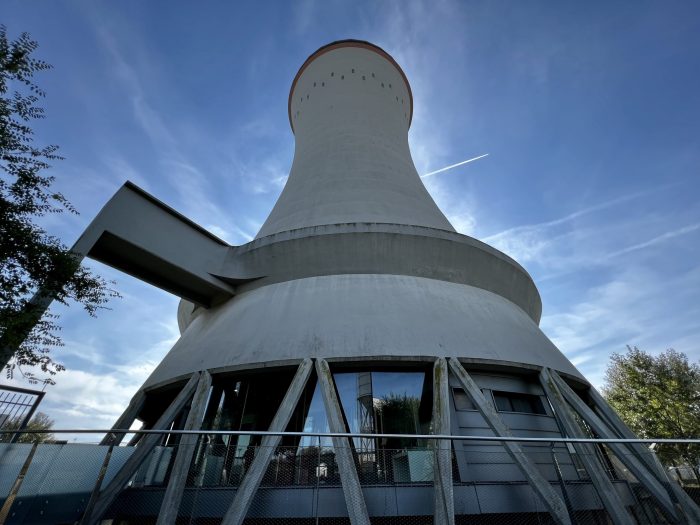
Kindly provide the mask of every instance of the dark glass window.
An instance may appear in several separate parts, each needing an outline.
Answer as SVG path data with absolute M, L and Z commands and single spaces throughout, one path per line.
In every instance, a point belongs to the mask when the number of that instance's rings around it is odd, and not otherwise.
M 471 400 L 464 390 L 460 388 L 454 388 L 452 389 L 455 406 L 457 411 L 463 411 L 476 410 Z
M 493 395 L 497 410 L 501 412 L 515 412 L 537 414 L 546 414 L 543 404 L 540 397 L 535 395 L 510 392 L 497 391 L 493 391 Z
M 215 379 L 203 423 L 201 428 L 216 430 L 267 430 L 291 382 L 293 370 L 277 371 L 264 374 L 243 374 L 239 376 L 222 376 Z M 242 479 L 254 456 L 255 449 L 261 442 L 261 436 L 242 434 L 207 436 L 207 446 L 202 448 L 195 459 L 200 478 L 197 482 L 207 486 L 226 485 L 237 485 Z

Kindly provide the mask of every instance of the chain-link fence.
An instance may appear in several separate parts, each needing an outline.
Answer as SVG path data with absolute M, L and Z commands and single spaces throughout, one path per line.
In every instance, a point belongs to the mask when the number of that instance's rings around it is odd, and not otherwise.
M 421 524 L 426 523 L 529 524 L 567 523 L 578 524 L 630 524 L 697 523 L 698 484 L 697 465 L 661 467 L 647 441 L 609 440 L 529 439 L 458 436 L 423 436 L 332 434 L 210 432 L 200 433 L 139 431 L 129 445 L 102 445 L 82 443 L 0 443 L 0 524 L 71 524 L 75 523 L 146 524 L 297 524 L 326 523 Z M 452 469 L 440 469 L 436 457 L 446 449 L 435 446 L 444 440 L 451 442 Z M 396 444 L 403 436 L 414 446 L 402 448 L 385 448 L 386 440 Z M 434 512 L 444 502 L 455 514 Z M 103 437 L 94 433 L 94 442 Z

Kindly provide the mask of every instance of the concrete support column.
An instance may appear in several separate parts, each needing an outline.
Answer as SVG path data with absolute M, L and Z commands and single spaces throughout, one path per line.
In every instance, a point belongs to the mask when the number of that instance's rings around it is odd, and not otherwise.
M 434 451 L 433 469 L 434 485 L 434 525 L 454 525 L 454 504 L 452 470 L 452 445 L 450 440 L 434 440 Z M 433 433 L 447 435 L 451 432 L 450 419 L 449 388 L 449 372 L 445 358 L 439 358 L 434 362 L 433 373 Z
M 177 518 L 182 497 L 195 450 L 201 435 L 183 434 L 177 448 L 177 454 L 170 475 L 167 488 L 158 515 L 157 525 L 174 525 Z M 211 376 L 207 371 L 202 371 L 183 430 L 200 430 L 202 421 L 209 397 L 212 380 Z
M 594 445 L 585 443 L 574 443 L 573 446 L 588 473 L 607 512 L 615 525 L 634 525 L 635 521 L 625 508 L 623 503 L 598 458 Z M 549 369 L 545 368 L 540 372 L 540 382 L 555 412 L 555 416 L 567 437 L 575 438 L 585 437 L 577 421 L 574 413 L 564 399 L 558 388 L 552 379 Z
M 344 495 L 351 525 L 370 525 L 368 513 L 359 480 L 349 438 L 334 437 L 332 438 L 336 461 L 338 465 Z M 323 359 L 316 359 L 316 370 L 320 389 L 322 394 L 330 431 L 334 433 L 342 433 L 347 432 L 343 418 L 341 406 L 337 396 L 332 376 L 327 362 Z
M 144 405 L 145 399 L 145 395 L 142 390 L 139 390 L 132 398 L 128 406 L 113 426 L 111 430 L 129 429 L 135 420 Z M 100 445 L 111 445 L 118 446 L 121 442 L 125 435 L 125 433 L 118 433 L 110 432 L 101 440 Z
M 630 446 L 661 483 L 670 487 L 673 494 L 691 523 L 700 523 L 700 508 L 674 479 L 669 478 L 666 470 L 652 451 L 642 444 L 637 443 Z M 617 433 L 624 438 L 633 439 L 637 437 L 627 426 L 592 385 L 589 389 L 589 395 L 594 405 L 595 412 Z
M 550 483 L 540 474 L 536 467 L 528 458 L 516 442 L 507 441 L 502 443 L 507 452 L 519 468 L 556 522 L 561 525 L 572 525 L 565 503 L 559 494 L 552 488 Z M 462 366 L 456 358 L 449 358 L 449 366 L 484 419 L 496 436 L 505 437 L 512 437 L 511 432 L 502 421 L 495 408 L 483 395 L 480 389 Z
M 146 434 L 140 441 L 134 452 L 107 486 L 100 494 L 89 516 L 86 512 L 80 524 L 87 525 L 96 525 L 132 476 L 150 454 L 163 435 L 157 434 Z M 170 425 L 192 396 L 198 384 L 201 373 L 195 372 L 184 387 L 154 425 L 153 430 L 164 430 Z
M 647 466 L 638 459 L 625 445 L 618 443 L 610 443 L 606 445 L 613 451 L 618 458 L 629 470 L 647 489 L 656 499 L 666 512 L 675 518 L 679 518 L 677 510 L 665 487 L 660 483 Z M 550 376 L 566 400 L 578 414 L 593 430 L 601 438 L 613 439 L 620 438 L 593 411 L 559 376 L 556 372 L 552 372 Z

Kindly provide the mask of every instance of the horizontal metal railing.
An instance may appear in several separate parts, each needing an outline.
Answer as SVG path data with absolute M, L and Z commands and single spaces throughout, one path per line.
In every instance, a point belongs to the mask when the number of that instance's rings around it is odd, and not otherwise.
M 633 525 L 675 523 L 673 511 L 679 496 L 668 491 L 675 478 L 694 499 L 700 496 L 700 480 L 693 476 L 698 467 L 664 468 L 669 477 L 657 472 L 645 479 L 628 466 L 649 464 L 655 453 L 648 445 L 688 447 L 700 446 L 700 439 L 616 439 L 383 433 L 283 432 L 240 430 L 50 429 L 55 441 L 32 445 L 31 435 L 47 434 L 47 430 L 23 430 L 24 444 L 0 444 L 0 486 L 7 489 L 0 497 L 0 524 L 79 522 L 91 510 L 103 517 L 125 523 L 151 522 L 160 514 L 165 495 L 179 475 L 182 484 L 175 511 L 178 520 L 189 523 L 218 523 L 234 505 L 234 498 L 255 472 L 254 462 L 259 456 L 267 458 L 251 494 L 247 517 L 276 524 L 297 519 L 323 519 L 326 523 L 343 525 L 347 519 L 346 505 L 354 505 L 342 485 L 341 449 L 350 449 L 350 468 L 356 471 L 370 516 L 392 517 L 402 524 L 425 523 L 425 515 L 432 515 L 439 455 L 446 450 L 451 459 L 454 506 L 461 513 L 494 515 L 483 523 L 516 524 L 535 519 L 546 522 L 551 511 L 542 497 L 543 485 L 537 486 L 523 471 L 524 466 L 538 471 L 543 483 L 561 500 L 574 525 L 606 522 L 610 509 L 601 498 L 600 478 L 594 481 L 589 466 L 595 464 Z M 94 435 L 93 443 L 109 436 L 135 436 L 151 447 L 123 478 L 108 505 L 98 504 L 141 449 L 136 438 L 119 446 L 65 441 Z M 180 455 L 189 457 L 181 470 L 175 466 Z M 519 446 L 518 459 L 512 455 L 512 446 Z M 280 438 L 272 441 L 259 439 L 267 436 Z M 443 447 L 445 440 L 454 446 Z
M 569 443 L 596 443 L 605 444 L 609 443 L 670 444 L 700 444 L 700 438 L 637 438 L 633 439 L 625 438 L 583 438 L 496 436 L 455 435 L 447 434 L 404 434 L 382 433 L 361 433 L 347 432 L 343 433 L 283 431 L 278 432 L 245 430 L 198 430 L 136 429 L 53 429 L 45 430 L 26 429 L 21 431 L 22 434 L 93 434 L 97 435 L 116 434 L 149 434 L 172 435 L 190 435 L 235 436 L 246 435 L 250 436 L 315 437 L 330 438 L 334 437 L 380 439 L 384 438 L 401 439 L 471 441 L 518 442 Z M 16 430 L 0 430 L 0 435 L 19 432 Z

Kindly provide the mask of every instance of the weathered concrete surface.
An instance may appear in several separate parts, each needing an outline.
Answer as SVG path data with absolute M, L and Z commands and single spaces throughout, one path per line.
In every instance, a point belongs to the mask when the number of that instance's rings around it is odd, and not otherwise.
M 132 183 L 126 182 L 102 209 L 70 250 L 81 256 L 88 256 L 165 290 L 205 306 L 233 295 L 233 287 L 211 274 L 219 268 L 230 246 Z
M 215 373 L 217 368 L 296 359 L 300 357 L 350 358 L 363 356 L 373 358 L 429 356 L 467 358 L 551 367 L 582 380 L 582 376 L 541 331 L 524 311 L 500 296 L 474 287 L 424 278 L 390 275 L 337 275 L 295 280 L 266 286 L 237 296 L 220 307 L 204 311 L 196 318 L 147 381 L 147 387 L 179 377 L 192 370 L 208 369 Z
M 524 269 L 510 258 L 485 244 L 463 235 L 428 228 L 382 224 L 352 224 L 309 228 L 254 241 L 231 250 L 222 269 L 222 278 L 241 276 L 262 276 L 258 279 L 240 284 L 236 287 L 237 294 L 278 282 L 314 276 L 345 274 L 388 274 L 424 277 L 474 286 L 499 294 L 524 310 L 535 322 L 539 322 L 541 311 L 541 300 L 533 281 Z
M 541 314 L 541 300 L 536 287 L 528 273 L 515 261 L 501 252 L 475 239 L 461 234 L 424 227 L 390 224 L 353 223 L 320 226 L 284 232 L 255 240 L 247 244 L 230 248 L 214 274 L 221 279 L 235 284 L 235 293 L 240 294 L 275 283 L 315 276 L 346 274 L 383 274 L 416 276 L 470 285 L 495 293 L 509 300 L 522 309 L 538 324 Z M 183 301 L 178 310 L 178 323 L 182 334 L 199 313 L 189 301 Z

